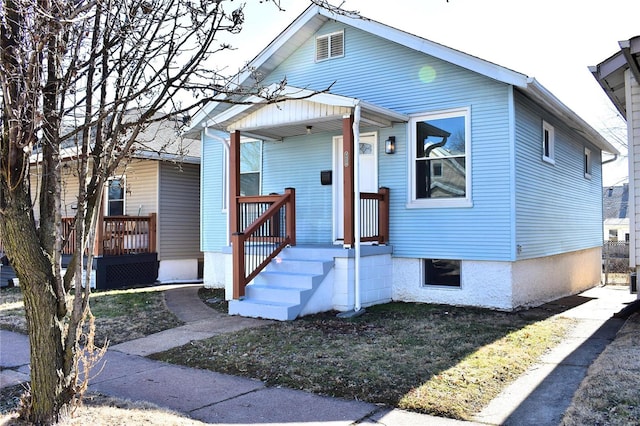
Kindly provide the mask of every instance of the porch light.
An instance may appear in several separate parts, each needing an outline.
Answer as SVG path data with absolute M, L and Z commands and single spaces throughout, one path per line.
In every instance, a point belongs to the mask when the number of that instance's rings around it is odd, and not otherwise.
M 309 135 L 310 135 L 312 130 L 312 126 L 308 125 L 307 127 L 306 125 L 306 134 Z
M 387 140 L 385 142 L 385 153 L 388 154 L 394 154 L 395 152 L 395 136 L 389 136 Z

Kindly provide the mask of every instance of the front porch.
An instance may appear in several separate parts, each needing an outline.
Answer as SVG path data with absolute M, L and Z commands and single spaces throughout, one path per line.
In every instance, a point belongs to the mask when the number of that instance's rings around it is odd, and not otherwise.
M 230 252 L 225 254 L 225 286 L 231 314 L 281 319 L 292 319 L 300 315 L 335 309 L 340 310 L 358 309 L 366 304 L 382 303 L 391 300 L 390 276 L 391 272 L 391 247 L 387 246 L 389 239 L 389 208 L 390 192 L 388 188 L 378 188 L 376 183 L 363 188 L 360 158 L 366 152 L 369 156 L 367 167 L 377 175 L 378 145 L 376 129 L 390 126 L 395 122 L 406 122 L 406 117 L 354 99 L 328 94 L 310 94 L 297 88 L 303 99 L 289 99 L 277 105 L 241 105 L 233 107 L 211 120 L 211 126 L 229 132 L 230 136 L 225 144 L 228 154 L 228 209 Z M 285 180 L 292 184 L 281 194 L 248 197 L 241 195 L 241 137 L 272 141 L 297 140 L 303 144 L 300 138 L 311 134 L 312 129 L 322 135 L 323 144 L 334 150 L 333 177 L 324 170 L 320 180 L 333 188 L 333 217 L 312 218 L 315 223 L 324 220 L 332 234 L 319 235 L 321 242 L 334 243 L 323 247 L 297 247 L 298 221 L 306 226 L 311 217 L 300 217 L 296 210 L 296 190 L 304 191 L 307 200 L 313 197 L 310 185 L 292 175 Z M 264 176 L 277 171 L 269 168 L 268 160 L 264 160 L 263 169 Z M 360 136 L 362 125 L 367 129 L 366 144 Z M 293 152 L 289 161 L 299 161 Z M 307 215 L 313 213 L 303 208 Z M 280 154 L 282 160 L 288 154 Z

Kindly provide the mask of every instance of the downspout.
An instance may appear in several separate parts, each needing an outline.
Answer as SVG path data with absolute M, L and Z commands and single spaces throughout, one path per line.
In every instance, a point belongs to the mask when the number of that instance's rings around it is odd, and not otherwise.
M 354 312 L 358 313 L 361 309 L 360 269 L 361 243 L 361 221 L 360 212 L 361 208 L 360 199 L 359 165 L 360 157 L 360 133 L 361 107 L 358 100 L 354 109 L 353 133 L 354 137 L 354 150 L 355 154 L 354 159 L 354 220 Z
M 601 162 L 601 165 L 603 165 L 616 161 L 618 158 L 618 154 L 614 154 L 614 156 L 612 158 Z

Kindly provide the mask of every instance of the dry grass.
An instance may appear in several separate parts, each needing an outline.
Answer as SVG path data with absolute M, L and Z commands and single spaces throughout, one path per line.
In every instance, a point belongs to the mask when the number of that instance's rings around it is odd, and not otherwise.
M 83 426 L 87 425 L 102 426 L 126 425 L 175 426 L 196 426 L 205 424 L 169 410 L 144 402 L 135 402 L 98 395 L 88 395 L 85 399 L 83 406 L 77 408 L 72 415 L 64 424 L 74 426 Z M 0 415 L 0 424 L 22 426 L 27 424 L 18 421 L 15 413 Z
M 163 292 L 153 287 L 144 288 L 121 290 L 99 291 L 92 293 L 91 300 L 91 309 L 96 319 L 96 345 L 108 340 L 111 345 L 135 339 L 178 326 L 183 324 L 166 307 Z M 27 334 L 27 328 L 22 300 L 22 295 L 19 288 L 5 288 L 0 291 L 0 328 Z
M 561 425 L 569 426 L 588 425 L 640 425 L 640 344 L 639 340 L 640 332 L 640 314 L 636 313 L 628 319 L 624 326 L 618 333 L 614 341 L 606 348 L 589 369 L 586 377 L 581 384 L 573 399 L 572 404 L 565 414 Z
M 258 379 L 272 386 L 282 386 L 327 395 L 378 403 L 446 417 L 467 419 L 487 403 L 541 355 L 544 351 L 558 343 L 572 321 L 562 318 L 548 318 L 548 312 L 532 310 L 523 314 L 498 312 L 489 310 L 424 304 L 392 303 L 368 308 L 366 315 L 350 320 L 337 319 L 334 313 L 319 314 L 290 322 L 284 322 L 195 342 L 151 357 L 179 364 Z

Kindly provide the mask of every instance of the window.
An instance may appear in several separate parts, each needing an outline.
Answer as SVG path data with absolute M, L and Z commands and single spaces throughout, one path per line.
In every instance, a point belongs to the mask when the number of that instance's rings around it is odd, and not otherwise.
M 261 161 L 262 143 L 259 141 L 251 141 L 241 143 L 240 150 L 240 195 L 245 196 L 256 195 L 260 195 L 260 181 Z
M 344 31 L 340 31 L 329 34 L 316 37 L 316 60 L 317 62 L 325 60 L 344 56 Z
M 547 122 L 543 121 L 542 132 L 542 147 L 543 151 L 542 160 L 553 164 L 555 163 L 554 156 L 554 128 Z
M 609 229 L 609 241 L 616 242 L 618 241 L 618 230 L 616 229 Z
M 470 112 L 467 108 L 414 117 L 410 123 L 412 135 L 412 170 L 413 176 L 410 180 L 412 187 L 412 197 L 410 206 L 470 206 L 470 189 Z
M 106 215 L 109 216 L 120 216 L 125 214 L 125 181 L 124 177 L 110 178 L 107 184 L 107 192 Z
M 428 286 L 437 286 L 460 287 L 461 283 L 460 276 L 461 264 L 460 260 L 428 259 L 423 259 L 423 272 L 424 280 L 423 285 Z
M 591 179 L 592 165 L 591 150 L 585 147 L 584 152 L 584 174 L 585 178 L 590 179 Z

